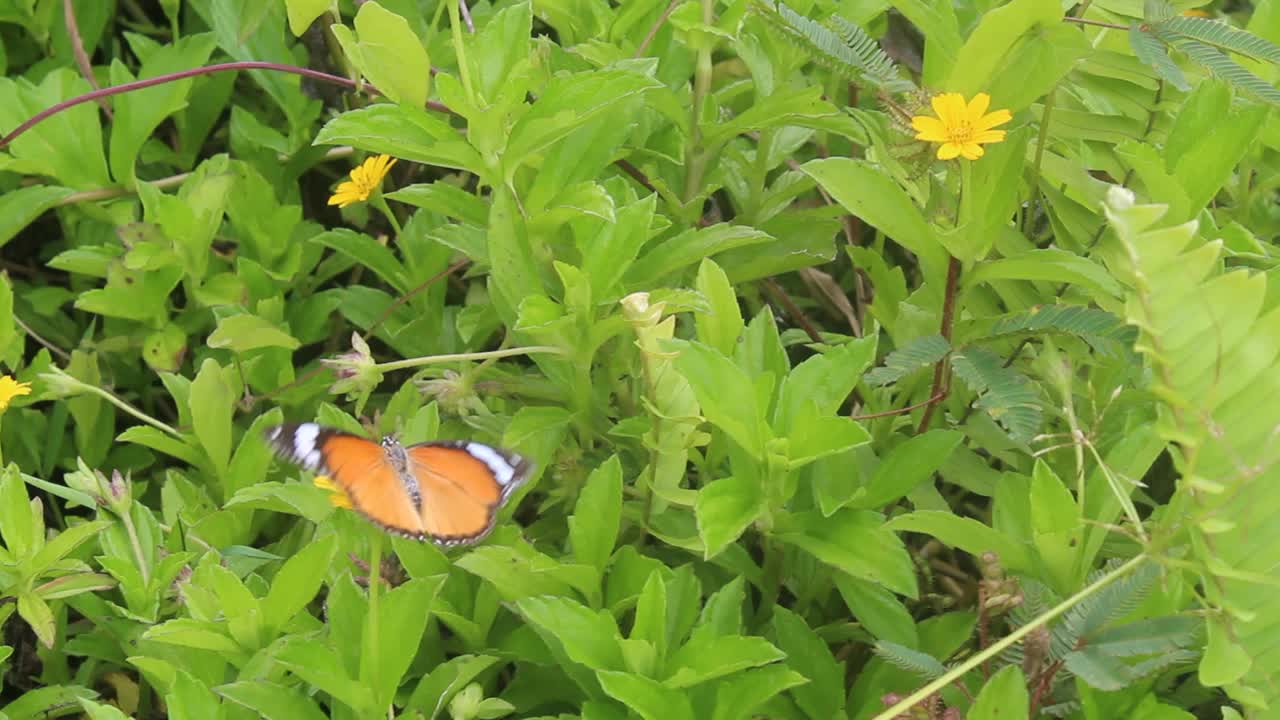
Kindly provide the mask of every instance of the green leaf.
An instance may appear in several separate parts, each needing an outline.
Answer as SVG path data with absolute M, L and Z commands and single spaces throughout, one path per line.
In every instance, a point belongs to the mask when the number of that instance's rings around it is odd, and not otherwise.
M 221 716 L 219 699 L 206 685 L 184 670 L 177 670 L 164 698 L 171 718 L 175 720 L 218 720 Z
M 431 67 L 426 50 L 417 36 L 404 18 L 384 8 L 376 2 L 369 1 L 361 5 L 354 20 L 355 32 L 337 23 L 330 28 L 349 59 L 363 75 L 387 97 L 394 102 L 422 108 L 427 101 Z
M 405 160 L 482 174 L 486 166 L 479 153 L 446 122 L 417 107 L 387 103 L 377 103 L 364 108 L 342 113 L 325 124 L 317 134 L 314 145 L 351 145 L 367 152 L 387 154 Z
M 1118 297 L 1122 291 L 1121 287 L 1102 266 L 1072 252 L 1050 248 L 1032 250 L 1013 256 L 978 264 L 964 279 L 966 288 L 994 280 L 1010 279 L 1048 281 L 1058 283 L 1065 282 L 1084 286 L 1109 298 Z
M 516 606 L 520 613 L 543 634 L 544 638 L 552 638 L 562 645 L 567 656 L 573 661 L 599 671 L 616 669 L 624 666 L 618 641 L 620 636 L 613 618 L 607 611 L 594 611 L 567 598 L 559 597 L 526 597 L 517 601 Z
M 695 508 L 699 536 L 704 544 L 704 558 L 710 559 L 736 540 L 760 515 L 765 509 L 764 496 L 758 482 L 752 478 L 731 476 L 717 479 L 702 487 L 698 492 Z
M 779 534 L 780 539 L 809 553 L 820 561 L 852 575 L 881 585 L 899 594 L 914 598 L 917 593 L 916 578 L 905 547 L 879 513 L 843 509 L 826 518 L 817 513 L 797 514 L 792 520 L 799 529 Z
M 591 120 L 607 112 L 624 113 L 627 101 L 662 87 L 656 80 L 640 73 L 623 70 L 596 70 L 588 73 L 557 75 L 550 80 L 531 109 L 522 115 L 510 131 L 503 160 L 507 174 L 512 175 L 520 165 L 526 163 Z
M 321 587 L 335 551 L 334 536 L 327 536 L 306 545 L 281 566 L 262 605 L 264 620 L 268 627 L 280 630 L 309 604 Z
M 195 434 L 205 451 L 213 462 L 219 476 L 225 475 L 230 459 L 232 447 L 232 421 L 235 398 L 224 377 L 222 368 L 214 359 L 205 359 L 191 386 L 190 402 Z
M 1193 17 L 1175 15 L 1156 24 L 1158 30 L 1196 39 L 1228 51 L 1247 56 L 1258 61 L 1280 64 L 1280 46 L 1258 35 L 1236 28 L 1225 22 Z
M 717 683 L 713 715 L 710 720 L 750 720 L 759 707 L 781 692 L 808 682 L 806 677 L 781 664 L 775 664 L 738 673 Z
M 597 676 L 604 691 L 625 705 L 645 720 L 694 720 L 695 716 L 689 700 L 684 693 L 668 688 L 653 680 L 637 675 L 621 672 L 598 671 Z
M 769 242 L 774 238 L 763 231 L 747 226 L 722 223 L 704 228 L 687 230 L 653 247 L 635 262 L 625 276 L 626 286 L 640 290 L 648 290 L 668 280 L 671 274 L 688 265 L 729 249 Z
M 836 660 L 825 642 L 800 616 L 779 606 L 774 611 L 772 626 L 773 635 L 780 648 L 786 653 L 788 666 L 808 679 L 808 683 L 792 689 L 791 695 L 810 718 L 842 717 L 845 711 L 844 672 L 843 663 Z
M 378 643 L 379 653 L 373 661 L 375 663 L 371 681 L 375 708 L 389 707 L 405 675 L 418 652 L 438 594 L 446 579 L 446 574 L 431 577 L 412 579 L 394 588 L 382 597 L 377 626 L 379 633 Z M 370 655 L 363 655 L 362 663 L 370 660 Z
M 794 424 L 810 411 L 821 417 L 834 414 L 850 395 L 864 372 L 874 359 L 878 340 L 874 337 L 858 339 L 838 346 L 824 353 L 811 357 L 797 366 L 786 376 L 781 385 L 772 423 L 775 433 L 782 436 L 790 435 Z
M 167 117 L 184 108 L 194 82 L 194 78 L 185 78 L 133 91 L 119 96 L 112 104 L 114 112 L 112 120 L 109 157 L 111 170 L 116 180 L 131 188 L 135 182 L 135 168 L 139 154 L 148 138 Z M 215 40 L 208 32 L 182 38 L 158 48 L 145 59 L 136 79 L 141 80 L 191 69 L 205 64 L 215 47 Z M 120 85 L 135 80 L 123 63 L 117 60 L 110 65 L 111 84 Z
M 52 648 L 56 638 L 57 624 L 49 605 L 34 592 L 25 592 L 17 594 L 17 614 L 29 625 L 40 642 L 47 648 Z
M 967 720 L 1010 720 L 1027 717 L 1029 710 L 1029 698 L 1026 686 L 1026 680 L 1020 668 L 1015 665 L 1009 665 L 1000 670 L 986 682 L 966 716 Z
M 574 557 L 579 563 L 595 567 L 602 577 L 617 538 L 621 519 L 623 486 L 621 465 L 617 455 L 613 455 L 592 472 L 580 494 L 573 514 L 569 519 L 569 535 Z
M 820 415 L 810 403 L 809 411 L 801 413 L 787 439 L 787 457 L 790 468 L 794 469 L 824 457 L 841 453 L 869 442 L 872 438 L 863 426 L 847 417 Z
M 84 103 L 54 114 L 15 139 L 3 149 L 12 156 L 13 161 L 5 164 L 5 170 L 27 175 L 54 177 L 62 186 L 82 190 L 98 189 L 112 184 L 103 152 L 104 144 L 98 106 Z M 37 86 L 25 79 L 0 78 L 0 127 L 12 129 L 41 111 L 62 101 L 90 92 L 93 88 L 70 66 L 51 68 Z M 27 199 L 48 199 L 32 192 Z M 6 213 L 0 223 L 9 223 L 11 216 Z
M 784 3 L 771 0 L 761 0 L 751 6 L 776 28 L 808 51 L 816 61 L 852 80 L 864 82 L 888 92 L 899 92 L 910 88 L 912 84 L 901 78 L 892 60 L 880 47 L 876 40 L 856 26 L 838 15 L 831 16 L 827 27 L 794 11 Z
M 290 29 L 294 36 L 301 36 L 311 24 L 315 20 L 328 10 L 331 5 L 331 0 L 286 0 L 285 4 Z
M 725 273 L 712 259 L 706 258 L 700 263 L 694 287 L 708 300 L 710 307 L 707 312 L 694 312 L 698 340 L 727 356 L 731 356 L 745 327 L 736 294 Z
M 355 714 L 366 714 L 374 712 L 374 700 L 369 688 L 350 677 L 339 656 L 330 648 L 315 640 L 290 635 L 275 657 L 276 661 L 310 685 L 332 696 L 349 707 Z
M 1011 538 L 974 519 L 961 517 L 948 512 L 925 510 L 894 517 L 887 525 L 888 529 L 924 533 L 936 538 L 944 544 L 959 548 L 976 558 L 988 551 L 996 552 L 1003 566 L 1015 571 L 1033 573 L 1037 568 L 1026 546 Z
M 889 641 L 911 648 L 919 647 L 919 640 L 914 620 L 907 608 L 888 590 L 874 583 L 842 574 L 834 578 L 838 590 L 850 612 L 875 638 Z
M 220 630 L 214 623 L 187 618 L 175 618 L 150 628 L 141 636 L 146 639 L 176 646 L 217 652 L 235 656 L 242 652 L 237 643 Z
M 208 337 L 206 341 L 208 346 L 216 348 L 226 348 L 238 354 L 257 349 L 268 347 L 281 347 L 291 350 L 298 348 L 301 344 L 298 340 L 257 315 L 241 314 L 224 318 L 219 321 L 216 329 Z
M 4 246 L 20 231 L 26 227 L 47 210 L 57 205 L 60 201 L 73 193 L 69 188 L 45 185 L 33 185 L 6 191 L 0 195 L 0 247 Z
M 20 473 L 14 465 L 0 471 L 0 535 L 9 554 L 15 558 L 24 558 L 39 549 L 43 531 L 35 526 L 32 510 L 24 482 Z
M 697 342 L 674 340 L 668 344 L 680 353 L 674 362 L 677 369 L 690 382 L 705 417 L 731 437 L 744 449 L 756 457 L 762 457 L 768 432 L 763 412 L 758 406 L 755 393 L 742 390 L 753 387 L 750 377 L 736 364 L 712 348 Z M 737 392 L 723 392 L 724 387 L 738 388 Z
M 428 720 L 434 720 L 454 696 L 486 670 L 498 662 L 500 658 L 484 655 L 462 655 L 440 663 L 427 674 L 422 677 L 406 705 L 406 709 L 415 709 L 425 713 Z
M 788 655 L 763 638 L 734 635 L 716 636 L 706 633 L 694 633 L 693 637 L 669 658 L 668 666 L 672 671 L 662 683 L 668 687 L 680 688 L 689 687 L 750 668 L 768 664 L 782 659 Z
M 984 13 L 977 26 L 969 35 L 957 56 L 948 80 L 940 85 L 949 91 L 961 93 L 967 101 L 978 92 L 988 90 L 999 72 L 1009 65 L 1015 48 L 1022 48 L 1021 42 L 1036 26 L 1051 27 L 1061 24 L 1062 12 L 1060 4 L 1042 2 L 1038 0 L 1015 0 L 1009 3 Z M 992 94 L 993 108 L 1009 107 L 1008 99 Z
M 1128 37 L 1130 44 L 1138 60 L 1154 69 L 1161 78 L 1171 83 L 1178 89 L 1184 92 L 1191 90 L 1191 86 L 1181 69 L 1169 56 L 1165 46 L 1152 34 L 1146 30 L 1140 24 L 1134 23 L 1130 25 Z
M 227 699 L 240 705 L 269 720 L 322 720 L 326 717 L 315 702 L 297 690 L 293 688 L 262 680 L 236 682 L 216 687 L 215 692 Z
M 406 271 L 392 251 L 370 236 L 343 228 L 339 228 L 315 235 L 311 241 L 341 253 L 371 270 L 400 293 L 406 293 L 409 289 Z
M 927 481 L 948 459 L 963 439 L 963 435 L 957 431 L 938 429 L 915 436 L 896 446 L 880 463 L 866 485 L 863 493 L 855 497 L 849 506 L 855 508 L 874 509 L 883 507 L 905 496 L 922 483 Z
M 956 375 L 979 396 L 975 405 L 979 409 L 983 410 L 1008 430 L 1011 437 L 1025 443 L 1039 433 L 1042 420 L 1041 405 L 1036 391 L 1037 386 L 1021 373 L 1005 366 L 1002 358 L 983 348 L 974 345 L 952 355 L 951 364 Z
M 940 335 L 927 335 L 912 340 L 902 347 L 890 353 L 885 359 L 885 364 L 874 369 L 866 375 L 866 382 L 873 386 L 888 385 L 916 371 L 935 364 L 948 354 L 951 349 L 950 343 Z
M 1234 640 L 1220 619 L 1212 618 L 1206 623 L 1207 641 L 1199 666 L 1198 679 L 1205 687 L 1220 687 L 1236 682 L 1248 673 L 1255 661 L 1246 648 Z
M 488 221 L 489 207 L 481 198 L 457 186 L 445 181 L 410 185 L 390 193 L 385 193 L 384 197 L 435 212 L 472 225 L 482 226 Z
M 112 524 L 109 520 L 98 520 L 78 524 L 69 527 L 47 541 L 31 561 L 31 567 L 37 573 L 42 573 L 63 559 L 78 547 Z M 7 516 L 0 514 L 0 520 L 8 520 Z M 0 502 L 6 502 L 5 498 L 0 494 Z M 13 545 L 8 543 L 6 537 L 6 543 L 12 551 Z
M 923 217 L 916 202 L 882 170 L 862 160 L 843 158 L 832 158 L 811 161 L 801 166 L 801 170 L 812 177 L 842 206 L 851 213 L 882 232 L 918 256 L 927 278 L 940 280 L 946 275 L 947 257 L 934 229 Z

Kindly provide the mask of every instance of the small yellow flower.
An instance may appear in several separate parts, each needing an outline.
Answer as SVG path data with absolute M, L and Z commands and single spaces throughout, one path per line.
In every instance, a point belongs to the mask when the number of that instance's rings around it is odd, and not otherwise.
M 328 201 L 328 205 L 337 205 L 342 208 L 355 203 L 367 200 L 373 192 L 377 190 L 396 160 L 388 155 L 384 154 L 368 158 L 349 173 L 350 180 L 340 183 Z
M 15 397 L 28 395 L 31 393 L 30 384 L 16 381 L 13 377 L 7 375 L 0 378 L 0 412 L 4 411 Z
M 912 126 L 917 132 L 916 139 L 932 142 L 942 143 L 937 152 L 937 159 L 948 160 L 960 156 L 971 160 L 979 158 L 985 153 L 980 144 L 1002 142 L 1007 132 L 990 128 L 1009 122 L 1013 116 L 1006 108 L 987 114 L 990 97 L 987 93 L 978 93 L 967 105 L 961 93 L 944 93 L 933 97 L 931 104 L 938 117 L 916 116 L 912 118 Z
M 351 509 L 353 505 L 350 497 L 346 491 L 342 486 L 335 483 L 328 477 L 324 475 L 319 475 L 314 478 L 313 483 L 315 486 L 330 493 L 329 501 L 334 507 L 347 509 Z

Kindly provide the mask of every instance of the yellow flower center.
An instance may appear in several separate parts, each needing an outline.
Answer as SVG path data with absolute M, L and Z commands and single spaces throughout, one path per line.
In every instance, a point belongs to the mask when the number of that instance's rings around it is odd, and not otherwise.
M 975 135 L 977 134 L 975 128 L 967 121 L 964 120 L 945 125 L 945 131 L 948 142 L 956 144 L 965 144 L 973 142 Z

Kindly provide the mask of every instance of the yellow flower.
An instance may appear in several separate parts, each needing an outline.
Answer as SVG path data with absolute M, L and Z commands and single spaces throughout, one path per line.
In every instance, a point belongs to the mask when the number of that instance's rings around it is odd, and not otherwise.
M 933 97 L 931 104 L 938 117 L 916 116 L 912 117 L 912 126 L 917 132 L 916 139 L 932 142 L 942 143 L 937 152 L 937 159 L 948 160 L 960 156 L 971 160 L 979 158 L 985 153 L 980 144 L 1000 142 L 1005 139 L 1006 131 L 990 129 L 1008 122 L 1013 118 L 1008 110 L 1003 109 L 990 113 L 986 113 L 990 100 L 989 94 L 979 92 L 967 105 L 961 93 L 945 93 Z
M 0 378 L 0 412 L 4 411 L 15 397 L 28 395 L 31 393 L 30 384 L 16 381 L 13 377 L 7 375 Z
M 372 193 L 379 188 L 382 181 L 397 160 L 387 155 L 383 154 L 369 158 L 350 172 L 350 180 L 340 183 L 327 203 L 344 208 L 349 205 L 367 200 Z
M 319 475 L 314 478 L 313 483 L 315 486 L 330 493 L 329 501 L 335 507 L 340 508 L 351 509 L 353 505 L 350 497 L 346 491 L 342 486 L 335 483 L 328 477 L 324 475 Z

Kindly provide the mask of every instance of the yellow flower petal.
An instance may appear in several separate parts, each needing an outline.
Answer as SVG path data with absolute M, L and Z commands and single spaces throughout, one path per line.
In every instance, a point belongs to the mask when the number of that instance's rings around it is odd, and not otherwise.
M 348 509 L 352 508 L 352 502 L 350 497 L 343 487 L 333 482 L 328 476 L 322 475 L 317 475 L 313 480 L 313 485 L 330 493 L 329 500 L 331 504 L 335 507 Z
M 999 125 L 1009 122 L 1012 118 L 1011 114 L 1006 108 L 984 116 L 974 121 L 973 125 L 976 130 L 986 130 Z
M 28 395 L 31 393 L 30 384 L 16 381 L 13 377 L 7 375 L 0 378 L 0 411 L 6 410 L 10 403 L 15 397 Z
M 962 157 L 972 160 L 982 157 L 986 152 L 980 145 L 1004 141 L 1007 131 L 995 131 L 990 128 L 1009 122 L 1013 117 L 1006 108 L 987 113 L 991 99 L 987 93 L 977 93 L 968 103 L 960 93 L 941 93 L 931 98 L 931 106 L 938 117 L 914 116 L 911 120 L 912 127 L 917 131 L 915 139 L 940 143 L 937 153 L 939 159 L 946 160 Z
M 979 93 L 967 104 L 966 113 L 969 122 L 975 124 L 982 118 L 990 104 L 990 96 L 985 93 Z
M 919 132 L 914 138 L 931 142 L 944 142 L 946 139 L 945 127 L 941 121 L 935 118 L 923 116 L 916 116 L 912 118 L 912 127 Z
M 387 155 L 379 155 L 367 159 L 360 165 L 350 171 L 348 180 L 339 184 L 327 204 L 342 207 L 367 200 L 380 186 L 387 173 L 397 160 Z

